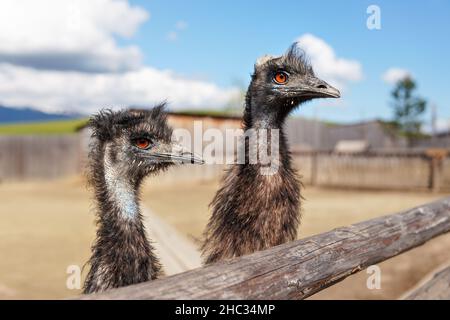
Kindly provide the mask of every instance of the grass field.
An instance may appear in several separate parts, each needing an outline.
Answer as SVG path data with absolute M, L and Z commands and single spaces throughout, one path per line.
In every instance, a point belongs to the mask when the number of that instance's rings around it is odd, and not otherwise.
M 78 127 L 86 123 L 87 119 L 76 119 L 72 120 L 66 120 L 56 121 L 40 122 L 20 123 L 8 124 L 4 124 L 0 125 L 0 135 L 34 135 L 39 134 L 43 135 L 60 134 L 65 134 L 74 133 Z
M 0 184 L 0 258 L 0 298 L 44 298 L 61 298 L 76 295 L 79 291 L 66 289 L 66 268 L 70 265 L 83 265 L 88 259 L 95 230 L 90 195 L 83 180 L 79 178 L 74 178 L 50 182 L 35 182 Z M 446 196 L 425 193 L 379 192 L 366 191 L 362 192 L 308 188 L 304 190 L 305 199 L 300 237 L 305 237 L 345 225 L 416 206 Z M 365 284 L 367 276 L 363 271 L 311 298 L 337 298 L 352 299 L 395 298 L 413 285 L 427 273 L 440 264 L 450 259 L 450 235 L 446 235 L 429 242 L 423 246 L 381 264 L 382 274 L 382 290 L 369 291 Z M 207 206 L 218 187 L 217 181 L 173 185 L 159 184 L 151 180 L 146 185 L 142 196 L 144 203 L 183 234 L 193 239 L 200 239 L 209 214 Z

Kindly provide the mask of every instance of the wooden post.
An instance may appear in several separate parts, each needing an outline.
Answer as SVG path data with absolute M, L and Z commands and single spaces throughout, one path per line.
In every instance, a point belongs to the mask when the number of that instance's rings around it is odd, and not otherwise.
M 428 149 L 425 153 L 429 160 L 430 165 L 429 178 L 429 187 L 432 192 L 439 192 L 441 187 L 441 181 L 443 164 L 443 159 L 447 156 L 448 152 L 446 149 Z

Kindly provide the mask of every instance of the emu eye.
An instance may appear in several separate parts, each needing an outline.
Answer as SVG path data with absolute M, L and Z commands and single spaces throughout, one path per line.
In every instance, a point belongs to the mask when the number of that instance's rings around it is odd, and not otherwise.
M 278 84 L 285 84 L 288 80 L 288 74 L 286 72 L 280 71 L 274 74 L 273 80 Z
M 148 149 L 149 145 L 150 147 L 151 141 L 149 139 L 145 138 L 139 138 L 134 141 L 134 145 L 140 149 Z

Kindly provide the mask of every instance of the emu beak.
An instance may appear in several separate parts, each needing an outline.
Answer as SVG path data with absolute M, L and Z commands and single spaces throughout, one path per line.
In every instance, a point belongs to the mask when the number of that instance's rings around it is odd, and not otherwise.
M 179 144 L 175 143 L 166 144 L 160 145 L 158 149 L 154 154 L 155 157 L 162 159 L 169 162 L 178 163 L 204 164 L 205 163 L 201 156 L 191 152 L 186 148 Z
M 306 90 L 305 90 L 307 95 L 313 98 L 340 98 L 340 94 L 339 90 L 330 85 L 326 82 L 320 79 L 313 77 L 308 80 L 308 82 Z

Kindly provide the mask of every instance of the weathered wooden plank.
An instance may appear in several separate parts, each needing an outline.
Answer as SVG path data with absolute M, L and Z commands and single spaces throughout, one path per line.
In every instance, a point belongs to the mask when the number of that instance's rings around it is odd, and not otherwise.
M 450 197 L 411 210 L 366 221 L 349 226 L 336 229 L 329 232 L 289 243 L 243 257 L 197 269 L 154 281 L 117 289 L 99 294 L 79 297 L 83 299 L 303 299 L 369 266 L 383 261 L 422 244 L 429 240 L 450 230 Z
M 402 299 L 409 300 L 450 300 L 450 265 L 433 272 L 429 275 L 414 288 L 404 295 Z

